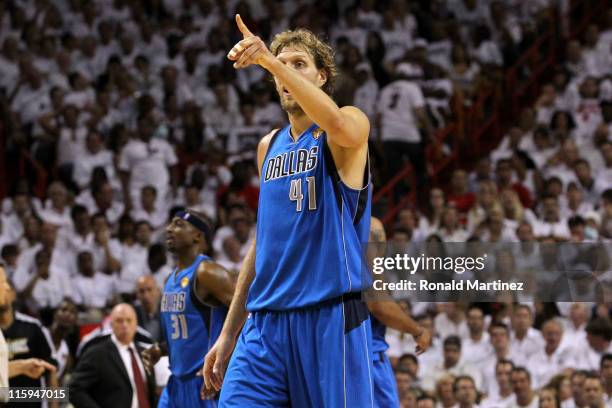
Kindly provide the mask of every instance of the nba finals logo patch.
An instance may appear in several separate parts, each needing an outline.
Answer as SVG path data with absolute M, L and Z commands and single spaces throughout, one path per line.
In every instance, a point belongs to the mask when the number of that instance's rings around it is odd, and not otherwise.
M 189 283 L 189 279 L 188 277 L 184 277 L 183 279 L 182 277 L 180 284 L 182 288 L 188 287 L 187 286 Z
M 318 140 L 318 139 L 324 132 L 325 131 L 320 128 L 316 128 L 312 133 L 313 138 L 316 140 Z

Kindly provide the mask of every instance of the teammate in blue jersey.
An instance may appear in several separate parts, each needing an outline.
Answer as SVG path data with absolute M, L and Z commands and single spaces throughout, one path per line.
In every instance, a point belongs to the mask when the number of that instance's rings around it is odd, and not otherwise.
M 330 96 L 336 71 L 333 60 L 333 50 L 308 30 L 287 31 L 276 35 L 269 49 L 260 38 L 252 34 L 237 14 L 236 22 L 244 38 L 227 55 L 237 69 L 256 64 L 268 71 L 273 77 L 282 106 L 288 115 L 289 126 L 270 133 L 259 142 L 257 154 L 260 182 L 256 240 L 248 252 L 239 275 L 235 295 L 220 337 L 207 355 L 203 369 L 206 386 L 202 395 L 221 389 L 219 407 L 368 407 L 373 404 L 372 385 L 371 336 L 368 308 L 360 295 L 370 284 L 362 245 L 368 241 L 370 214 L 371 190 L 368 156 L 369 121 L 364 113 L 352 106 L 338 107 Z
M 374 391 L 374 407 L 387 408 L 395 408 L 400 406 L 395 378 L 391 364 L 385 353 L 388 348 L 385 338 L 387 326 L 402 332 L 412 334 L 417 344 L 417 354 L 424 352 L 430 346 L 431 338 L 431 333 L 412 319 L 397 303 L 390 299 L 388 300 L 371 300 L 367 302 L 371 313 L 372 329 L 373 373 Z M 386 241 L 386 236 L 383 224 L 376 218 L 372 216 L 370 231 L 370 242 L 369 249 L 379 253 L 370 253 L 369 256 L 384 256 L 384 245 Z
M 162 325 L 165 342 L 153 346 L 143 353 L 143 360 L 148 371 L 164 354 L 169 356 L 171 376 L 159 402 L 158 407 L 217 407 L 214 399 L 204 401 L 200 399 L 199 395 L 203 380 L 197 374 L 203 363 L 204 356 L 217 338 L 221 330 L 234 289 L 231 277 L 228 272 L 205 255 L 212 247 L 212 230 L 202 215 L 193 211 L 180 211 L 175 215 L 166 229 L 166 241 L 168 250 L 174 254 L 177 266 L 167 279 L 164 285 L 160 308 Z

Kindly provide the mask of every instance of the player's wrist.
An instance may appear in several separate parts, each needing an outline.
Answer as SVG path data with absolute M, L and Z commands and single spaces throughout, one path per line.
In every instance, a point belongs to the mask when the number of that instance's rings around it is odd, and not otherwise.
M 237 338 L 238 334 L 236 332 L 235 335 L 233 330 L 222 330 L 220 334 L 219 335 L 218 339 L 224 341 L 233 341 Z
M 277 65 L 282 65 L 278 59 L 272 54 L 270 53 L 266 53 L 266 54 L 259 58 L 258 57 L 257 64 L 258 64 L 263 68 L 267 70 L 271 73 L 272 73 L 273 75 Z

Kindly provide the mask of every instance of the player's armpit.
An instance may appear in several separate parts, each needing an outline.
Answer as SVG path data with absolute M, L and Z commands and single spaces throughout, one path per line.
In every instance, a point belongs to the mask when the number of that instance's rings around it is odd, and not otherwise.
M 367 143 L 370 129 L 370 125 L 369 120 L 365 114 L 359 109 L 353 106 L 345 106 L 340 109 L 340 114 L 332 126 L 326 129 L 329 141 L 341 147 L 348 148 L 357 148 Z
M 213 305 L 216 301 L 227 306 L 230 304 L 235 290 L 235 285 L 230 273 L 224 268 L 218 264 L 213 262 L 203 262 L 198 266 L 197 277 L 196 292 L 199 299 L 205 303 Z
M 265 157 L 269 147 L 270 142 L 273 136 L 279 129 L 274 129 L 260 140 L 258 144 L 257 151 L 257 160 L 259 175 L 261 178 L 261 174 Z

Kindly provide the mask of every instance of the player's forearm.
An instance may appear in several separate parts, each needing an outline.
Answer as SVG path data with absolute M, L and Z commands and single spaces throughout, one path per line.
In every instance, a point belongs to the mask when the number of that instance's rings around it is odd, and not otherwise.
M 247 317 L 246 303 L 248 292 L 255 275 L 255 261 L 256 243 L 254 242 L 251 246 L 243 262 L 241 270 L 239 274 L 233 298 L 221 334 L 233 338 L 237 337 Z
M 266 69 L 285 86 L 292 96 L 302 109 L 306 115 L 325 131 L 333 142 L 344 147 L 354 147 L 360 144 L 362 137 L 359 132 L 353 131 L 347 131 L 347 127 L 351 127 L 351 119 L 338 106 L 329 95 L 326 94 L 321 88 L 310 82 L 276 58 L 270 58 L 261 65 Z
M 412 319 L 398 304 L 392 301 L 371 301 L 367 303 L 370 311 L 378 320 L 386 326 L 402 332 L 416 336 L 421 333 L 422 329 L 417 322 Z

